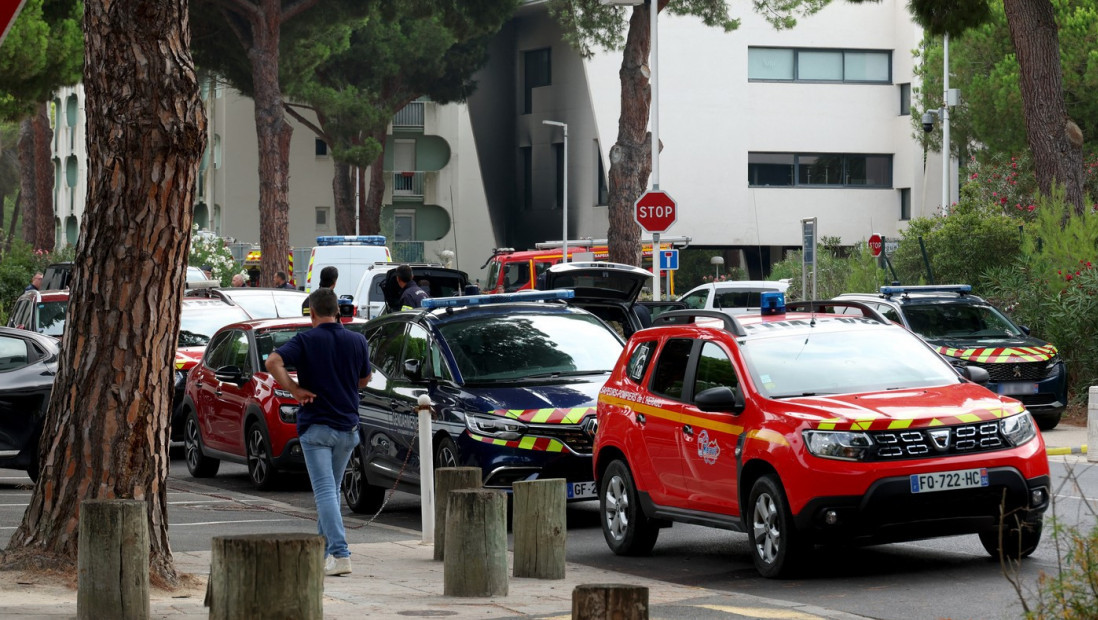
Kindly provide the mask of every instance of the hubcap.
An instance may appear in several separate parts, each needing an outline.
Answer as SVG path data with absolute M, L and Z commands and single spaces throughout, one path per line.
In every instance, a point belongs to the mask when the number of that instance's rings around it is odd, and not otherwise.
M 441 446 L 438 452 L 435 465 L 436 467 L 456 467 L 458 463 L 456 455 L 451 447 L 447 443 L 446 445 Z
M 767 564 L 772 564 L 776 559 L 782 545 L 779 517 L 776 505 L 772 497 L 765 492 L 757 498 L 754 509 L 753 522 L 753 538 L 757 554 Z
M 623 540 L 629 528 L 629 497 L 624 480 L 619 476 L 614 476 L 609 479 L 604 497 L 605 503 L 605 510 L 604 515 L 608 531 L 615 541 Z
M 249 471 L 253 480 L 256 484 L 261 484 L 266 480 L 268 473 L 268 464 L 265 444 L 262 433 L 258 427 L 253 427 L 249 435 L 248 450 L 248 465 Z
M 360 496 L 360 489 L 359 485 L 361 480 L 360 457 L 356 450 L 352 455 L 347 468 L 344 473 L 342 486 L 349 505 L 355 505 L 359 502 Z
M 193 419 L 188 419 L 185 426 L 185 433 L 184 437 L 185 443 L 185 454 L 188 465 L 194 470 L 198 467 L 201 456 L 200 449 L 198 443 L 198 429 Z

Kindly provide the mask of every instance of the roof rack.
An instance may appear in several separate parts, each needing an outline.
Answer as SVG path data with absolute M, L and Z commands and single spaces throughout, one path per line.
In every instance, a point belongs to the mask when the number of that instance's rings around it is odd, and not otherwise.
M 712 310 L 685 309 L 687 310 L 675 310 L 663 312 L 653 320 L 653 325 L 665 323 L 673 325 L 690 324 L 696 323 L 696 319 L 703 318 L 718 319 L 722 321 L 726 330 L 738 337 L 746 336 L 746 332 L 741 324 L 732 316 L 724 312 Z
M 568 289 L 557 289 L 550 291 L 523 291 L 511 293 L 429 298 L 422 300 L 421 307 L 427 309 L 462 307 L 476 305 L 486 305 L 527 301 L 537 301 L 569 299 L 575 297 L 575 291 Z
M 948 292 L 957 293 L 960 297 L 971 292 L 971 286 L 966 284 L 957 284 L 955 285 L 925 285 L 903 286 L 884 286 L 880 287 L 880 293 L 887 298 L 893 295 L 907 295 L 911 293 L 942 292 Z
M 792 312 L 796 311 L 805 312 L 818 312 L 822 308 L 839 308 L 846 307 L 855 308 L 861 311 L 863 315 L 876 321 L 887 325 L 893 323 L 873 307 L 865 303 L 851 300 L 814 300 L 812 301 L 799 301 L 786 303 L 786 312 Z

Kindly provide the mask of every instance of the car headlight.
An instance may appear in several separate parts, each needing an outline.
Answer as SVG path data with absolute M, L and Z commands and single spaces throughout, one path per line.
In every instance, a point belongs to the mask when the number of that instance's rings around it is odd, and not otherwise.
M 285 404 L 279 406 L 279 416 L 282 422 L 289 424 L 296 424 L 296 414 L 299 408 L 299 405 L 289 405 Z
M 1031 416 L 1028 411 L 1024 411 L 1020 414 L 1011 416 L 1000 420 L 1000 430 L 1005 439 L 1013 446 L 1019 446 L 1033 439 L 1036 435 L 1036 428 Z
M 281 398 L 288 399 L 292 399 L 294 398 L 291 392 L 287 390 L 276 388 L 274 391 L 275 396 Z
M 507 440 L 517 440 L 525 434 L 527 427 L 523 422 L 516 420 L 499 416 L 467 413 L 465 417 L 466 425 L 470 433 Z
M 805 430 L 803 434 L 806 447 L 813 455 L 824 458 L 856 461 L 865 458 L 874 441 L 865 432 Z
M 1046 367 L 1046 378 L 1051 378 L 1059 375 L 1063 367 L 1061 358 L 1057 356 L 1050 359 Z

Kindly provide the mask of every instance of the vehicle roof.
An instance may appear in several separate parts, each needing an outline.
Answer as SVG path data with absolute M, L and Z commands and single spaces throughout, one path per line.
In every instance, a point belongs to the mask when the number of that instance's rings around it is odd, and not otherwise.
M 789 286 L 788 282 L 779 281 L 755 280 L 727 280 L 725 281 L 703 283 L 690 289 L 686 294 L 696 290 L 707 289 L 731 289 L 729 290 L 762 288 L 769 290 L 777 290 L 783 292 L 787 290 Z
M 267 287 L 219 287 L 213 290 L 227 297 L 231 298 L 239 296 L 252 296 L 276 294 L 283 294 L 292 295 L 304 298 L 310 295 L 303 291 L 294 289 Z
M 397 317 L 419 317 L 423 320 L 435 324 L 444 324 L 454 321 L 485 317 L 501 316 L 517 314 L 591 314 L 587 311 L 558 302 L 509 302 L 503 303 L 444 308 L 404 310 L 379 317 L 374 321 L 382 321 L 391 320 Z
M 41 344 L 51 347 L 56 350 L 59 345 L 59 340 L 55 337 L 42 334 L 29 330 L 5 326 L 0 326 L 0 335 L 4 335 L 9 336 L 32 339 Z
M 311 319 L 307 316 L 300 317 L 270 318 L 249 320 L 232 323 L 224 326 L 217 331 L 221 331 L 230 328 L 256 331 L 273 329 L 292 328 L 307 326 L 311 326 Z M 363 319 L 353 318 L 349 320 L 342 320 L 341 324 L 363 324 L 367 322 Z
M 41 297 L 42 301 L 57 301 L 68 300 L 70 296 L 70 290 L 43 290 L 41 291 L 26 291 L 24 295 L 36 293 Z
M 735 315 L 719 310 L 682 310 L 665 312 L 655 319 L 652 329 L 716 329 L 726 331 L 739 338 L 751 339 L 800 333 L 848 331 L 854 329 L 900 328 L 882 317 L 864 316 L 855 316 L 825 312 L 811 312 L 795 311 L 778 314 L 765 315 L 757 313 Z
M 987 301 L 980 297 L 971 293 L 935 292 L 922 292 L 914 291 L 900 294 L 866 293 L 846 293 L 839 295 L 835 299 L 858 299 L 890 302 L 898 305 L 951 304 L 988 305 Z
M 239 307 L 227 299 L 219 297 L 193 296 L 184 296 L 182 299 L 182 308 L 201 309 L 205 308 L 208 309 L 224 307 Z

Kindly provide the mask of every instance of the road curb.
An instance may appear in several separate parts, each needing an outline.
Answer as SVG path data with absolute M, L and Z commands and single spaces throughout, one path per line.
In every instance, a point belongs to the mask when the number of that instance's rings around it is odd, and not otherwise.
M 1051 447 L 1045 449 L 1048 456 L 1067 455 L 1078 455 L 1087 454 L 1087 445 L 1085 444 L 1080 447 Z

